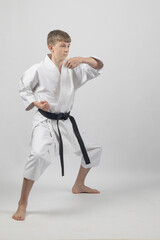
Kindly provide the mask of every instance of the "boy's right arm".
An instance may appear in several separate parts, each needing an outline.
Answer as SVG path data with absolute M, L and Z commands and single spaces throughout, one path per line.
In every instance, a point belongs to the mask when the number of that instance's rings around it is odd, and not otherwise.
M 50 107 L 47 101 L 43 101 L 37 102 L 34 95 L 34 88 L 38 85 L 38 81 L 37 70 L 38 64 L 36 64 L 34 65 L 25 71 L 23 75 L 21 76 L 20 81 L 19 89 L 19 93 L 23 101 L 26 111 L 30 110 L 31 109 L 35 106 L 38 108 L 43 109 L 41 110 L 47 111 L 51 108 Z
M 35 101 L 36 102 L 32 102 L 34 103 L 32 104 L 38 108 L 43 109 L 41 110 L 48 111 L 50 108 L 50 106 L 47 101 L 43 101 L 39 102 Z
M 43 110 L 47 111 L 51 108 L 50 107 L 47 101 L 43 101 L 37 102 L 35 98 L 33 90 L 38 84 L 37 70 L 38 64 L 36 64 L 34 65 L 24 72 L 25 73 L 21 76 L 20 81 L 19 89 L 19 93 L 23 101 L 26 111 L 30 110 L 31 109 L 35 106 Z
M 33 108 L 34 107 L 33 102 L 35 102 L 36 101 L 33 90 L 38 84 L 37 70 L 37 66 L 36 64 L 34 65 L 25 71 L 22 75 L 20 79 L 19 88 L 19 93 L 21 97 L 26 111 L 27 111 Z

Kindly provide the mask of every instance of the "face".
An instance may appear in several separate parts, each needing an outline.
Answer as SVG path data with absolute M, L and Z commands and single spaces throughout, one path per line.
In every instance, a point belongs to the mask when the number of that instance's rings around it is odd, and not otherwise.
M 52 53 L 53 54 L 55 58 L 62 60 L 66 59 L 68 55 L 69 51 L 70 43 L 64 42 L 57 42 L 55 46 L 52 46 L 52 48 L 49 48 Z

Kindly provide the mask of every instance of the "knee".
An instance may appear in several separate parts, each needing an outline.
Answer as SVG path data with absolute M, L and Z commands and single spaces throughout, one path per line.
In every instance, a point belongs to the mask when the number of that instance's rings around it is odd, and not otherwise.
M 31 151 L 31 157 L 32 155 L 35 159 L 39 159 L 41 156 L 41 152 L 36 150 L 37 151 Z
M 101 154 L 102 152 L 102 145 L 101 144 L 97 144 L 95 145 L 94 145 L 92 149 L 93 149 L 97 152 Z
M 42 149 L 37 149 L 35 150 L 31 150 L 31 154 L 30 155 L 36 159 L 38 159 L 43 158 L 46 153 L 47 152 L 42 151 Z
M 102 145 L 100 144 L 98 144 L 97 147 L 98 150 L 102 152 Z

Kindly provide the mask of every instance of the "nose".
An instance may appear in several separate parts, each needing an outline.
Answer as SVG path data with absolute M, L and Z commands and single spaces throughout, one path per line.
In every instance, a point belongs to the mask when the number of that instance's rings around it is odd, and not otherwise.
M 64 51 L 65 54 L 68 54 L 69 52 L 69 48 L 66 47 Z

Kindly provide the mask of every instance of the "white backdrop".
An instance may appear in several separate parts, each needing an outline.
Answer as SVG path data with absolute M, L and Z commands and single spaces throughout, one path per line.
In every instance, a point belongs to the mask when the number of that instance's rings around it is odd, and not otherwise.
M 72 113 L 77 121 L 79 128 L 83 128 L 91 138 L 102 144 L 103 148 L 102 160 L 100 165 L 94 172 L 94 178 L 97 173 L 107 175 L 113 173 L 114 179 L 118 173 L 133 175 L 137 177 L 142 175 L 155 177 L 159 175 L 160 167 L 160 130 L 159 126 L 160 118 L 160 96 L 159 91 L 160 69 L 159 65 L 160 49 L 160 35 L 159 31 L 160 19 L 159 10 L 160 2 L 152 0 L 83 0 L 79 1 L 71 0 L 63 1 L 45 0 L 10 0 L 0 1 L 0 23 L 1 33 L 0 37 L 1 85 L 0 92 L 1 106 L 0 110 L 1 116 L 0 130 L 1 134 L 1 148 L 0 157 L 1 161 L 0 176 L 0 187 L 4 189 L 4 184 L 17 182 L 20 186 L 22 178 L 22 171 L 30 150 L 29 145 L 31 126 L 33 115 L 36 109 L 26 112 L 18 93 L 19 79 L 22 73 L 32 65 L 41 61 L 49 51 L 46 42 L 48 32 L 58 29 L 68 32 L 72 39 L 69 57 L 80 56 L 98 56 L 104 63 L 103 73 L 97 78 L 85 84 L 77 93 Z M 60 168 L 56 167 L 59 172 L 53 171 L 60 178 Z M 67 160 L 67 174 L 69 174 L 69 161 Z M 77 165 L 71 166 L 77 170 Z
M 1 71 L 1 133 L 1 171 L 0 178 L 5 177 L 9 167 L 16 172 L 16 176 L 20 174 L 16 167 L 25 164 L 26 149 L 29 143 L 32 118 L 36 109 L 26 112 L 18 93 L 19 78 L 23 72 L 33 64 L 41 61 L 49 51 L 46 42 L 48 32 L 55 29 L 61 29 L 68 32 L 71 36 L 72 40 L 69 57 L 94 55 L 100 57 L 104 63 L 104 69 L 102 75 L 82 87 L 77 94 L 72 114 L 76 117 L 77 122 L 86 130 L 88 135 L 103 145 L 103 154 L 100 170 L 107 168 L 120 171 L 140 171 L 158 174 L 160 169 L 159 154 L 160 130 L 159 126 L 160 112 L 159 81 L 160 77 L 159 58 L 160 51 L 159 16 L 159 1 L 102 1 L 83 0 L 79 1 L 29 1 L 17 0 L 9 1 L 1 1 L 1 17 L 0 21 L 1 27 L 1 43 L 0 47 Z

